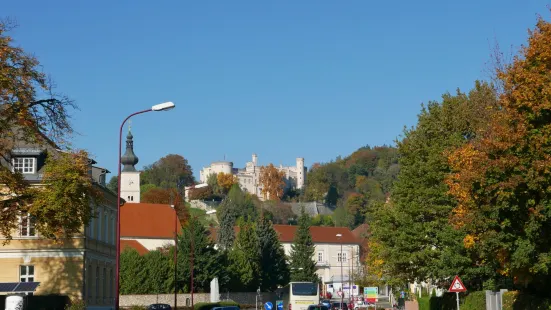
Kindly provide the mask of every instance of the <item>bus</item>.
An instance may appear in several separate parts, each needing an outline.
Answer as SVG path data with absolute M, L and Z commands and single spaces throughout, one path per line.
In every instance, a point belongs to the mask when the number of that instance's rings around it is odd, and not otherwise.
M 291 282 L 283 288 L 278 289 L 278 294 L 283 302 L 283 310 L 307 310 L 309 305 L 319 305 L 320 301 L 319 291 L 319 287 L 318 283 L 310 282 Z

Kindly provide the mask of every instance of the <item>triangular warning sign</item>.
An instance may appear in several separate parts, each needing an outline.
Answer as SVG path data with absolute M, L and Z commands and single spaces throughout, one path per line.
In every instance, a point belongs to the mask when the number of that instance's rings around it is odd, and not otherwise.
M 451 292 L 464 292 L 467 290 L 466 288 L 459 277 L 456 275 L 448 291 Z

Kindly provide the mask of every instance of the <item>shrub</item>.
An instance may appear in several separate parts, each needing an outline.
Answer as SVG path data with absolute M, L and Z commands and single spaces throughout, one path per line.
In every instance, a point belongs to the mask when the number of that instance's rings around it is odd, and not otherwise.
M 503 295 L 503 310 L 546 310 L 551 308 L 551 300 L 527 294 L 523 294 L 516 291 L 506 292 Z
M 65 310 L 85 310 L 86 308 L 86 306 L 85 301 L 81 300 L 74 300 L 65 306 Z
M 436 297 L 423 297 L 417 299 L 418 303 L 419 310 L 430 310 L 430 302 L 432 298 L 438 298 Z
M 474 310 L 485 309 L 486 306 L 485 293 L 484 291 L 475 291 L 466 296 L 464 302 L 461 306 L 461 310 Z

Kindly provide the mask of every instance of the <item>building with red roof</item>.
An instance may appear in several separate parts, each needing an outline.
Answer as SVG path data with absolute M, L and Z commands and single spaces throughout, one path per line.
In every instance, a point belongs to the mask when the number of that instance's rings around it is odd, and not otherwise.
M 140 203 L 129 203 L 121 206 L 121 251 L 124 251 L 123 242 L 128 247 L 135 248 L 141 255 L 147 251 L 155 250 L 166 245 L 174 245 L 175 230 L 178 229 L 178 233 L 181 233 L 181 226 L 175 211 L 170 205 L 162 204 Z

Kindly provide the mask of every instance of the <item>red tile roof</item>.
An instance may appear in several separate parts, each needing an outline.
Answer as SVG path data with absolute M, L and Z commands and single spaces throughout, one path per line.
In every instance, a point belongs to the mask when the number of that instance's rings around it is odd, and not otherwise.
M 121 240 L 121 245 L 120 249 L 121 253 L 127 248 L 132 248 L 136 250 L 140 255 L 143 255 L 149 252 L 147 248 L 145 248 L 142 244 L 135 240 Z
M 367 236 L 369 225 L 364 223 L 365 224 L 362 224 L 352 231 L 356 238 L 363 240 L 367 238 L 369 236 Z
M 354 236 L 348 227 L 332 227 L 310 226 L 310 232 L 314 243 L 333 243 L 340 244 L 341 242 L 345 244 L 361 244 L 362 241 Z M 273 225 L 274 229 L 277 233 L 281 242 L 284 243 L 289 243 L 293 242 L 298 226 L 286 225 L 277 225 Z M 217 229 L 215 228 L 211 228 L 211 238 L 216 241 L 217 235 L 216 237 Z M 336 235 L 340 233 L 343 236 L 339 239 Z M 236 226 L 234 229 L 237 234 L 239 230 Z
M 169 205 L 161 204 L 139 203 L 127 203 L 121 207 L 121 237 L 140 238 L 170 239 L 174 238 L 174 233 L 175 211 Z M 178 222 L 179 231 L 181 231 L 181 227 Z
M 333 227 L 311 226 L 310 231 L 314 243 L 340 243 L 357 244 L 362 243 L 352 233 L 349 228 L 345 227 Z M 295 236 L 298 226 L 284 225 L 272 225 L 278 234 L 281 242 L 292 242 Z M 335 235 L 340 234 L 343 236 L 340 238 Z

